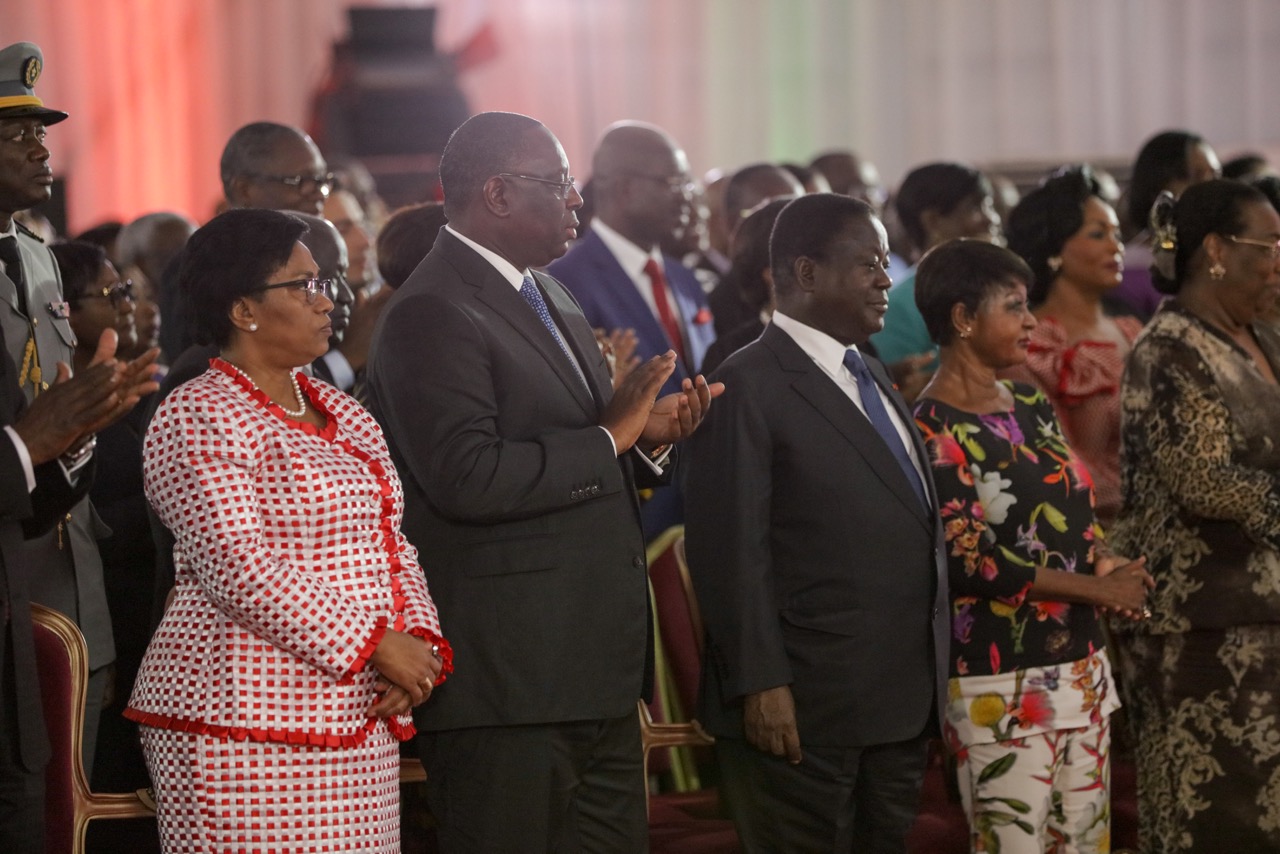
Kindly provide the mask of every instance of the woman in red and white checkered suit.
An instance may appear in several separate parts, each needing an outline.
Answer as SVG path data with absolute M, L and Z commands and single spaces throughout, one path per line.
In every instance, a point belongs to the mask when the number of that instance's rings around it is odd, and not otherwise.
M 222 347 L 208 372 L 174 390 L 161 406 L 147 431 L 144 465 L 146 495 L 175 537 L 175 594 L 149 647 L 126 714 L 141 725 L 143 748 L 155 786 L 164 851 L 399 851 L 398 742 L 413 735 L 410 707 L 425 701 L 451 662 L 415 551 L 400 533 L 402 490 L 378 425 L 351 397 L 294 371 L 326 351 L 330 335 L 328 287 L 299 237 L 307 228 L 302 219 L 271 211 L 233 210 L 214 219 L 191 238 L 179 283 L 203 337 Z

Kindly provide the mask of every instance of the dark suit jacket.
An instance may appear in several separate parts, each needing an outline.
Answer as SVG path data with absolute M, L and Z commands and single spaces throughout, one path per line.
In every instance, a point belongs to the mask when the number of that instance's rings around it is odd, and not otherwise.
M 367 375 L 370 407 L 383 427 L 405 491 L 404 533 L 417 548 L 446 635 L 454 646 L 456 671 L 415 714 L 420 729 L 434 730 L 617 717 L 632 711 L 646 681 L 649 622 L 646 572 L 630 455 L 615 457 L 608 435 L 596 425 L 611 391 L 604 362 L 592 332 L 571 296 L 552 277 L 536 274 L 552 315 L 587 376 L 589 391 L 536 314 L 489 262 L 445 230 L 428 256 L 392 298 L 375 332 Z
M 7 433 L 0 435 L 0 618 L 4 624 L 0 636 L 0 662 L 11 655 L 14 662 L 14 697 L 0 697 L 5 709 L 0 715 L 4 730 L 0 735 L 9 745 L 12 757 L 30 771 L 40 770 L 49 758 L 49 746 L 44 724 L 36 662 L 30 607 L 30 575 L 37 568 L 23 558 L 23 539 L 47 532 L 85 495 L 92 480 L 92 462 L 80 472 L 75 489 L 70 485 L 56 460 L 36 467 L 36 490 L 28 493 L 26 479 L 16 447 Z M 0 328 L 0 427 L 14 424 L 25 407 L 25 398 L 18 384 L 16 369 L 6 350 Z M 7 709 L 16 710 L 16 719 L 9 719 Z
M 778 686 L 792 686 L 801 745 L 855 747 L 906 740 L 921 734 L 945 697 L 948 621 L 945 556 L 937 513 L 924 510 L 906 477 L 866 417 L 788 334 L 770 325 L 758 340 L 731 356 L 713 376 L 728 387 L 686 449 L 687 554 L 708 637 L 700 719 L 714 735 L 742 738 L 742 696 Z M 872 372 L 908 426 L 914 422 L 877 361 L 868 359 Z M 929 457 L 912 429 L 919 459 Z M 934 507 L 936 500 L 926 464 L 925 479 Z
M 643 361 L 670 349 L 665 331 L 632 281 L 594 229 L 589 231 L 564 257 L 549 265 L 548 272 L 563 283 L 578 301 L 590 326 L 610 331 L 619 328 L 634 328 L 638 339 L 637 353 Z M 685 351 L 692 364 L 679 366 L 663 387 L 661 395 L 678 391 L 683 378 L 694 376 L 700 369 L 703 358 L 715 335 L 706 297 L 694 274 L 673 257 L 664 256 L 664 271 L 669 289 L 679 306 L 684 325 Z

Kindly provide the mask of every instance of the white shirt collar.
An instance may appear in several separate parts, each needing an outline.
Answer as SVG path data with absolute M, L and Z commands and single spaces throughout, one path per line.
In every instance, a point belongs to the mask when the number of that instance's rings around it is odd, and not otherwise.
M 483 246 L 459 232 L 450 225 L 446 224 L 446 230 L 465 244 L 473 249 L 492 265 L 502 277 L 510 283 L 518 292 L 522 286 L 524 278 L 531 275 L 527 269 L 522 272 L 507 260 L 495 252 Z
M 857 345 L 846 347 L 831 336 L 784 314 L 780 310 L 775 310 L 772 317 L 772 323 L 792 338 L 803 351 L 813 359 L 824 372 L 836 378 L 844 369 L 844 355 L 849 349 L 859 353 Z
M 597 217 L 592 220 L 590 226 L 613 255 L 625 272 L 634 280 L 647 282 L 648 278 L 645 269 L 647 262 L 654 259 L 661 267 L 663 262 L 660 251 L 657 247 L 647 252 Z

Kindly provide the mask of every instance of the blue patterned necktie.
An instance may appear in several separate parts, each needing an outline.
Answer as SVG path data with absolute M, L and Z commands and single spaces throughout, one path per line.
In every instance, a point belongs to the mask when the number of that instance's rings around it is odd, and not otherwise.
M 865 362 L 856 350 L 846 350 L 843 360 L 845 366 L 855 378 L 866 414 L 872 425 L 893 454 L 924 508 L 929 509 L 926 493 L 918 471 L 913 463 L 897 430 L 882 401 L 878 387 Z
M 578 364 L 568 349 L 556 328 L 545 301 L 532 277 L 526 276 L 523 280 L 519 293 L 529 305 L 533 309 L 567 358 L 575 373 L 585 386 L 589 388 Z

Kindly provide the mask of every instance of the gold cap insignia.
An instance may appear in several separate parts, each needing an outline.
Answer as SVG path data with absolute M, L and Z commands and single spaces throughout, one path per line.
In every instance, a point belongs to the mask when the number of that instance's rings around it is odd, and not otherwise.
M 22 68 L 22 77 L 27 88 L 33 88 L 41 73 L 42 69 L 40 58 L 32 55 L 24 61 Z

